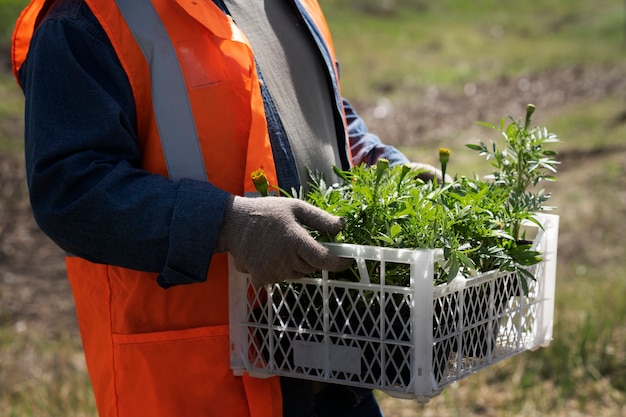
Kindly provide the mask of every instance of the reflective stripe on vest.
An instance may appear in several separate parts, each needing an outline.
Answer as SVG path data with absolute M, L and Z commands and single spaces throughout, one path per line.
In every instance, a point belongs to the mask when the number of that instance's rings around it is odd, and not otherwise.
M 207 181 L 206 171 L 200 148 L 198 136 L 184 78 L 175 49 L 161 20 L 150 0 L 115 0 L 118 7 L 150 66 L 151 72 L 151 83 L 154 111 L 168 172 L 169 178 L 175 181 L 185 178 Z M 162 46 L 158 50 L 154 49 L 155 44 Z

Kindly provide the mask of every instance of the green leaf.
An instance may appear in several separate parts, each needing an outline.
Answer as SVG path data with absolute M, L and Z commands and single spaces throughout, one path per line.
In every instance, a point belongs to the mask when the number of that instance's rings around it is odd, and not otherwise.
M 496 126 L 492 124 L 487 122 L 478 121 L 474 123 L 478 124 L 477 125 L 489 128 L 496 129 Z
M 348 178 L 348 174 L 347 172 L 342 170 L 338 167 L 337 166 L 333 166 L 333 170 L 335 174 L 344 180 L 344 181 L 348 182 L 351 180 Z
M 467 256 L 464 253 L 459 251 L 460 252 L 456 252 L 456 257 L 458 257 L 460 261 L 466 268 L 471 269 L 475 268 L 475 263 Z
M 459 262 L 457 258 L 457 252 L 453 252 L 451 255 L 448 270 L 448 277 L 447 281 L 449 282 L 451 281 L 457 276 L 460 266 Z
M 518 279 L 522 287 L 523 293 L 527 296 L 529 292 L 528 281 L 532 281 L 536 280 L 536 277 L 529 271 L 525 269 L 521 268 L 520 267 L 517 271 L 518 275 Z
M 515 123 L 511 123 L 507 128 L 505 132 L 507 137 L 509 138 L 513 138 L 514 137 L 518 134 L 519 130 L 516 124 Z
M 484 150 L 484 146 L 477 145 L 473 144 L 466 144 L 465 146 L 470 149 L 473 150 L 478 151 L 482 151 Z

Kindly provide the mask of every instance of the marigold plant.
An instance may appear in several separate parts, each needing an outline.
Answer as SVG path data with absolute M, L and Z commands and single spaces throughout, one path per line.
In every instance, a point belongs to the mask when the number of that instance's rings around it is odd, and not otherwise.
M 347 243 L 398 248 L 430 249 L 441 248 L 445 259 L 436 265 L 437 284 L 451 281 L 459 274 L 467 276 L 492 270 L 515 271 L 521 277 L 532 280 L 532 274 L 525 268 L 540 261 L 539 253 L 531 249 L 531 242 L 526 240 L 522 225 L 526 221 L 540 226 L 534 216 L 538 211 L 550 209 L 544 204 L 551 195 L 533 188 L 542 180 L 555 180 L 556 152 L 544 149 L 544 145 L 558 140 L 555 135 L 542 128 L 529 128 L 529 122 L 535 106 L 529 105 L 524 123 L 513 120 L 507 127 L 502 120 L 499 128 L 485 123 L 481 125 L 498 129 L 504 138 L 506 144 L 502 150 L 493 140 L 489 149 L 483 142 L 467 146 L 485 156 L 497 170 L 487 178 L 456 178 L 450 183 L 425 182 L 417 178 L 417 172 L 404 165 L 390 166 L 389 161 L 381 159 L 374 167 L 361 165 L 345 171 L 335 168 L 335 172 L 343 181 L 339 184 L 327 184 L 320 176 L 312 179 L 307 201 L 331 213 L 346 218 L 346 227 L 333 241 Z M 387 271 L 387 277 L 397 280 L 396 285 L 408 285 L 409 271 Z M 450 149 L 439 148 L 441 168 L 444 175 L 450 159 Z M 316 236 L 321 241 L 332 240 L 327 236 Z M 527 287 L 523 278 L 522 286 Z

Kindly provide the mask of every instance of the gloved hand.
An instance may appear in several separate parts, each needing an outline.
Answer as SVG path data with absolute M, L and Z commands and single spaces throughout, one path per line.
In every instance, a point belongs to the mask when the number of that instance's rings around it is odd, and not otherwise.
M 417 178 L 419 178 L 425 182 L 433 181 L 436 176 L 438 183 L 441 183 L 443 176 L 442 171 L 438 169 L 431 165 L 427 164 L 414 162 L 410 162 L 409 165 L 412 169 L 418 171 Z M 446 174 L 446 183 L 449 183 L 453 181 L 452 177 Z
M 283 280 L 300 278 L 318 269 L 333 271 L 340 271 L 348 268 L 353 260 L 333 255 L 323 246 L 309 235 L 304 226 L 310 227 L 323 233 L 336 234 L 344 227 L 345 221 L 299 199 L 275 197 L 249 198 L 233 196 L 227 204 L 217 245 L 217 252 L 229 251 L 234 258 L 237 270 L 246 273 L 250 273 L 253 283 L 258 286 Z

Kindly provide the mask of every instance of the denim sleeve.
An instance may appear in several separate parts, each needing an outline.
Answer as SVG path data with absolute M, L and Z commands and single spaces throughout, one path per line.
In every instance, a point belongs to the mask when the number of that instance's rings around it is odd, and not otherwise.
M 228 194 L 208 183 L 190 180 L 173 182 L 162 176 L 151 174 L 141 168 L 142 157 L 136 136 L 136 115 L 129 82 L 105 34 L 83 2 L 68 1 L 64 10 L 53 10 L 37 29 L 26 61 L 20 70 L 20 81 L 25 93 L 25 150 L 27 177 L 33 213 L 38 224 L 45 233 L 64 250 L 94 262 L 115 265 L 137 270 L 159 273 L 157 281 L 162 287 L 204 281 L 206 276 L 217 239 Z
M 352 155 L 352 161 L 354 165 L 359 165 L 363 163 L 367 165 L 374 165 L 378 159 L 385 158 L 389 160 L 391 165 L 395 165 L 409 162 L 408 158 L 395 147 L 382 143 L 379 137 L 369 131 L 365 123 L 346 99 L 343 99 L 343 104 L 348 126 L 348 131 L 350 147 Z

